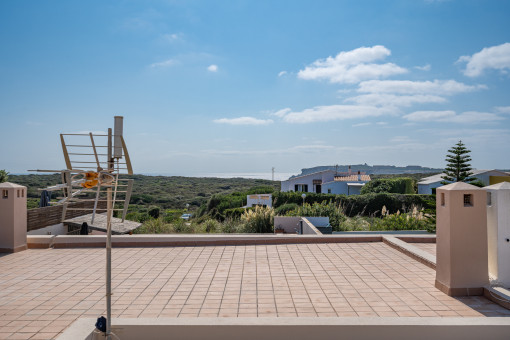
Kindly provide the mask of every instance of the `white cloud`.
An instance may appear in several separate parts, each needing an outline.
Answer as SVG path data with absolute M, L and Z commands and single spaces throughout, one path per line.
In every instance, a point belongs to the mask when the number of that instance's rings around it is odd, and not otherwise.
M 407 70 L 392 63 L 379 64 L 373 63 L 385 58 L 391 54 L 390 50 L 383 46 L 379 45 L 371 47 L 363 47 L 348 51 L 341 52 L 335 56 L 317 60 L 310 65 L 299 71 L 298 76 L 300 79 L 314 80 L 326 79 L 333 83 L 356 83 L 368 79 L 377 79 L 383 77 L 405 73 Z
M 391 137 L 390 142 L 399 143 L 408 143 L 414 141 L 408 136 L 396 136 L 392 138 Z
M 283 117 L 283 121 L 290 123 L 304 123 L 323 122 L 339 120 L 354 119 L 379 116 L 392 113 L 393 112 L 385 108 L 377 108 L 372 106 L 342 105 L 332 105 L 328 106 L 318 106 L 298 112 L 287 112 Z
M 178 62 L 174 59 L 170 59 L 160 62 L 154 63 L 149 66 L 152 68 L 163 68 L 173 66 L 177 64 Z
M 269 119 L 267 120 L 259 119 L 251 117 L 240 117 L 238 118 L 223 118 L 214 120 L 215 123 L 217 123 L 235 125 L 265 125 L 273 123 L 273 120 Z
M 368 122 L 364 122 L 364 123 L 353 124 L 352 127 L 356 127 L 367 126 L 371 125 L 373 123 Z
M 429 64 L 425 64 L 427 65 L 419 66 L 415 66 L 416 69 L 423 71 L 430 71 L 431 69 L 431 65 Z
M 432 81 L 421 81 L 399 80 L 374 80 L 364 81 L 359 84 L 358 92 L 373 93 L 386 93 L 409 94 L 418 94 L 422 95 L 426 94 L 443 95 L 452 95 L 460 93 L 471 92 L 488 88 L 484 85 L 468 85 L 452 80 L 436 80 Z
M 403 116 L 403 118 L 409 121 L 416 122 L 438 122 L 459 123 L 472 124 L 476 123 L 493 122 L 505 119 L 493 113 L 471 111 L 465 112 L 458 114 L 455 111 L 448 110 L 444 111 L 417 111 Z
M 344 101 L 349 102 L 353 102 L 361 105 L 384 106 L 402 107 L 406 107 L 410 106 L 414 104 L 431 103 L 441 103 L 446 101 L 446 99 L 442 97 L 433 95 L 400 95 L 377 93 L 373 93 L 371 94 L 361 95 L 353 97 L 348 98 Z
M 282 71 L 278 73 L 278 77 L 281 77 L 287 74 L 287 71 Z
M 480 76 L 486 69 L 494 69 L 499 70 L 504 73 L 508 72 L 510 69 L 510 43 L 501 44 L 501 45 L 483 48 L 481 51 L 476 53 L 471 56 L 461 56 L 457 62 L 466 62 L 466 68 L 463 72 L 465 76 L 474 77 Z
M 510 114 L 510 106 L 497 106 L 499 107 L 495 107 L 495 110 L 499 113 L 501 113 Z
M 271 114 L 273 115 L 282 118 L 280 117 L 284 117 L 284 116 L 292 111 L 290 108 L 286 108 L 282 109 Z
M 213 64 L 207 67 L 207 69 L 208 71 L 213 72 L 217 72 L 218 70 L 218 66 L 214 64 Z
M 167 42 L 172 43 L 183 39 L 183 34 L 181 33 L 167 33 L 169 34 L 165 34 L 161 35 L 161 39 L 165 42 Z

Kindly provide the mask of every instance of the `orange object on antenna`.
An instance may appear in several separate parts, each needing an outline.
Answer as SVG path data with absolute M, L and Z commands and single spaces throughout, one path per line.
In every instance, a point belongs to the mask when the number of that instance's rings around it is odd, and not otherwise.
M 85 182 L 80 184 L 83 187 L 89 189 L 95 187 L 96 185 L 97 187 L 99 174 L 95 172 L 85 172 L 84 175 Z

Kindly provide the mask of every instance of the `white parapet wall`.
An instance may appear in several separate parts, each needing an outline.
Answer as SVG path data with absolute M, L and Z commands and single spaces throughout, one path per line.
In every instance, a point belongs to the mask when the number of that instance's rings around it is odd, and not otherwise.
M 430 317 L 424 318 L 408 317 L 296 317 L 226 318 L 158 318 L 154 319 L 136 318 L 112 319 L 112 331 L 118 339 L 127 340 L 142 339 L 161 340 L 165 339 L 210 340 L 228 340 L 232 339 L 255 340 L 265 339 L 269 340 L 294 339 L 292 340 L 329 339 L 333 340 L 342 339 L 379 339 L 383 340 L 408 339 L 418 340 L 441 339 L 459 339 L 468 340 L 489 339 L 494 340 L 507 339 L 510 332 L 510 323 L 507 317 Z M 94 340 L 105 339 L 104 335 L 94 330 L 95 319 L 77 319 L 57 340 Z
M 487 221 L 488 243 L 489 276 L 492 282 L 503 287 L 510 288 L 510 182 L 503 182 L 486 187 L 487 193 Z

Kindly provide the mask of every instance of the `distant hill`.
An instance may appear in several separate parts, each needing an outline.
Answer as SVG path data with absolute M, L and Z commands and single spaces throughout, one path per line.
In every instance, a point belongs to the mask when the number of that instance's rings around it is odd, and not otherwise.
M 390 174 L 403 174 L 426 173 L 438 173 L 444 170 L 439 168 L 434 168 L 424 167 L 416 165 L 409 165 L 404 167 L 400 167 L 391 165 L 375 165 L 371 166 L 365 163 L 366 164 L 361 164 L 351 165 L 351 172 L 355 172 L 359 171 L 364 172 L 371 175 Z M 312 173 L 331 169 L 332 170 L 336 170 L 339 172 L 348 172 L 349 165 L 330 165 L 326 166 L 318 166 L 310 168 L 305 168 L 301 170 L 301 174 L 292 177 L 304 175 Z

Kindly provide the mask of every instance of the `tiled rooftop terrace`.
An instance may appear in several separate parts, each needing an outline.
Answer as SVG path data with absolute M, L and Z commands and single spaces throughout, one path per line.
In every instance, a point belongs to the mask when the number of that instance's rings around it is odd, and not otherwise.
M 435 271 L 415 260 L 381 242 L 367 243 L 337 243 L 221 246 L 113 248 L 113 317 L 273 317 L 331 317 L 342 316 L 365 317 L 375 316 L 448 317 L 486 317 L 497 316 L 510 317 L 510 311 L 481 297 L 452 298 L 434 288 Z M 104 292 L 105 250 L 100 248 L 72 248 L 68 249 L 32 249 L 13 254 L 0 255 L 0 339 L 49 339 L 57 336 L 79 317 L 96 317 L 105 314 Z

